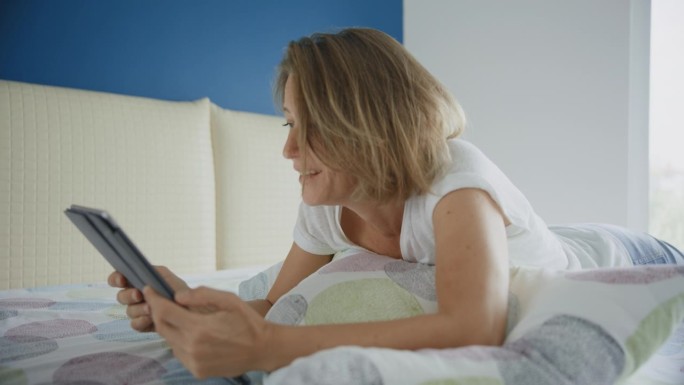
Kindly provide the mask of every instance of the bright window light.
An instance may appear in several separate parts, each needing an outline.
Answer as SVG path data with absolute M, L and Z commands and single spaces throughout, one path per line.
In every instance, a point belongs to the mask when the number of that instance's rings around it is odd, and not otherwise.
M 650 101 L 649 126 L 650 186 L 650 214 L 649 229 L 650 233 L 684 250 L 684 22 L 684 0 L 652 0 L 651 19 Z

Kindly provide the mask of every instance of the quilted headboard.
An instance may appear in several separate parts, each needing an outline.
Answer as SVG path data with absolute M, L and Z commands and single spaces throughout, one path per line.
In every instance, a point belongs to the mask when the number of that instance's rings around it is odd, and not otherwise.
M 208 99 L 191 102 L 173 102 L 4 81 L 0 81 L 0 289 L 77 282 L 103 281 L 111 269 L 63 214 L 63 210 L 73 203 L 107 209 L 132 236 L 134 241 L 153 263 L 167 265 L 180 273 L 210 271 L 216 268 L 215 184 L 210 125 L 210 103 Z
M 293 241 L 292 234 L 298 210 L 301 193 L 298 175 L 293 169 L 292 163 L 282 156 L 282 148 L 289 130 L 283 127 L 284 118 L 252 113 L 228 110 L 212 105 L 212 137 L 214 144 L 217 204 L 217 267 L 221 269 L 263 264 L 271 264 L 284 258 L 289 250 Z

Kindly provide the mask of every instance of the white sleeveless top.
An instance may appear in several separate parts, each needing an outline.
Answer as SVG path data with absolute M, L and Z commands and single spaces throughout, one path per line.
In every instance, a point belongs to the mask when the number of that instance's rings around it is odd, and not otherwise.
M 562 244 L 562 240 L 548 228 L 546 224 L 533 210 L 530 204 L 524 196 L 492 161 L 473 145 L 461 139 L 448 140 L 452 161 L 452 166 L 445 176 L 434 184 L 431 193 L 412 196 L 405 203 L 400 240 L 401 253 L 404 260 L 430 264 L 435 264 L 435 243 L 432 219 L 433 210 L 442 197 L 455 190 L 465 188 L 477 188 L 486 191 L 499 206 L 511 223 L 506 228 L 510 266 L 534 266 L 558 269 L 576 269 L 584 267 L 593 267 L 597 265 L 592 256 L 574 253 Z M 309 206 L 302 202 L 294 232 L 294 242 L 302 249 L 313 254 L 328 255 L 355 251 L 362 248 L 348 241 L 340 226 L 341 206 Z

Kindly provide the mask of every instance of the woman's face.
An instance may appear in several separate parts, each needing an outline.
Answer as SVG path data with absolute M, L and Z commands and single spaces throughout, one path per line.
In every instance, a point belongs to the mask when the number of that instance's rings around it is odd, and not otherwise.
M 283 110 L 287 123 L 290 128 L 286 142 L 283 149 L 283 156 L 293 161 L 294 168 L 299 174 L 299 180 L 302 185 L 302 200 L 309 205 L 343 205 L 348 202 L 355 186 L 354 178 L 348 174 L 331 169 L 322 162 L 308 144 L 305 153 L 307 158 L 304 163 L 304 152 L 300 151 L 297 141 L 298 131 L 297 108 L 295 94 L 295 84 L 290 75 L 286 83 L 283 98 Z

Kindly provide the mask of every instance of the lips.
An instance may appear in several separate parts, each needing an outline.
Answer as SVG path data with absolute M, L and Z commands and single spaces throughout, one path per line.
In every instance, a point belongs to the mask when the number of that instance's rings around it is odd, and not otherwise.
M 321 171 L 322 170 L 312 169 L 308 169 L 304 171 L 299 167 L 302 165 L 294 164 L 293 169 L 301 176 L 312 176 L 320 173 Z
M 303 172 L 299 172 L 300 174 L 299 178 L 299 182 L 302 183 L 306 180 L 311 180 L 309 179 L 316 177 L 319 173 L 320 175 L 321 171 L 315 170 L 311 170 Z

